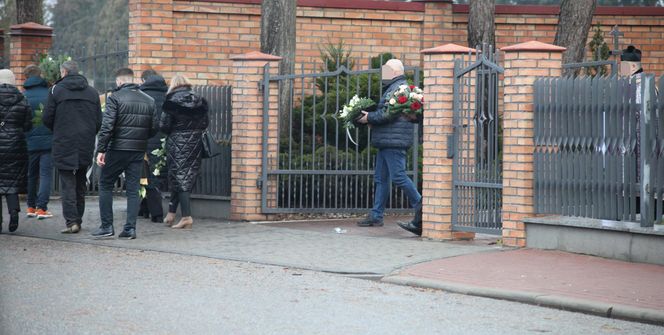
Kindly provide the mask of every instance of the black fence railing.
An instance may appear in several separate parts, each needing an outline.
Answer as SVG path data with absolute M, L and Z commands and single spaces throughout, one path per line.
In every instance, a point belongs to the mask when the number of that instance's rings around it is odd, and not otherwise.
M 222 149 L 220 155 L 202 161 L 201 173 L 195 185 L 192 193 L 197 196 L 203 196 L 215 198 L 230 198 L 231 192 L 231 146 L 232 90 L 232 86 L 195 86 L 194 91 L 207 99 L 210 107 L 209 113 L 210 123 L 208 128 L 208 132 L 220 144 Z
M 661 222 L 663 209 L 664 179 L 664 100 L 661 94 L 657 96 L 654 76 L 641 75 L 633 77 L 540 78 L 535 82 L 534 127 L 535 144 L 534 161 L 535 184 L 534 203 L 536 212 L 542 214 L 555 214 L 613 220 L 640 222 L 641 226 L 648 227 Z M 664 76 L 658 80 L 661 93 L 664 89 Z
M 100 92 L 105 92 L 115 87 L 114 73 L 117 69 L 127 66 L 128 62 L 128 51 L 126 47 L 122 47 L 118 39 L 114 41 L 99 44 L 95 44 L 92 48 L 86 48 L 85 46 L 56 49 L 50 51 L 50 55 L 55 56 L 69 56 L 78 63 L 80 72 L 88 79 L 90 85 L 94 87 Z

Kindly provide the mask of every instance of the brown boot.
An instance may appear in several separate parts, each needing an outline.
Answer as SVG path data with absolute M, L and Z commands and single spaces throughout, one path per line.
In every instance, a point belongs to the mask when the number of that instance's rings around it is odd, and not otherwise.
M 171 226 L 171 228 L 176 229 L 191 229 L 193 224 L 193 220 L 191 216 L 187 216 L 189 217 L 182 217 L 178 224 L 176 225 Z
M 168 212 L 166 216 L 163 221 L 166 225 L 167 226 L 172 226 L 175 220 L 176 214 L 177 213 L 174 213 Z

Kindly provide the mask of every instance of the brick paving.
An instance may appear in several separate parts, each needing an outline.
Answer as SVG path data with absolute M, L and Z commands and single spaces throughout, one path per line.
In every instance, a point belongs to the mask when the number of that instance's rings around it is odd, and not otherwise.
M 477 253 L 436 260 L 419 264 L 400 271 L 397 275 L 431 279 L 443 282 L 469 285 L 480 287 L 537 293 L 651 309 L 664 311 L 664 266 L 627 262 L 563 252 L 532 249 L 520 249 L 507 251 Z

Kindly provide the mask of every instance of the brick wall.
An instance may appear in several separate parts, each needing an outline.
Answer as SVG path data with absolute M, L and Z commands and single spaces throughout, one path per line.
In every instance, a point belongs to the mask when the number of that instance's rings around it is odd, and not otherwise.
M 52 44 L 53 28 L 31 22 L 10 26 L 10 70 L 15 73 L 17 86 L 21 88 L 25 78 L 23 71 L 26 66 L 36 63 L 37 54 L 47 52 L 50 48 Z
M 130 64 L 139 69 L 154 67 L 168 75 L 178 72 L 186 72 L 199 84 L 229 84 L 232 80 L 230 57 L 260 49 L 260 0 L 157 0 L 130 0 Z M 393 2 L 366 0 L 299 0 L 297 15 L 297 40 L 296 69 L 308 71 L 319 66 L 319 47 L 329 42 L 337 42 L 341 39 L 351 47 L 359 68 L 366 68 L 369 58 L 383 52 L 391 52 L 404 59 L 408 65 L 421 65 L 420 50 L 448 43 L 466 45 L 467 6 L 452 5 L 451 1 Z M 599 7 L 593 23 L 600 23 L 608 41 L 608 33 L 613 25 L 618 24 L 625 33 L 622 44 L 633 43 L 644 51 L 644 70 L 661 75 L 664 69 L 664 8 L 639 8 Z M 497 6 L 496 26 L 497 46 L 501 47 L 531 40 L 552 43 L 555 35 L 557 8 L 540 6 Z

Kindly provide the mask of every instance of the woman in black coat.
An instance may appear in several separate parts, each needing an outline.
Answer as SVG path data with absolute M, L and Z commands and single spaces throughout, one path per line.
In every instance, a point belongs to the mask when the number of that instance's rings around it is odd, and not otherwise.
M 163 113 L 160 123 L 160 129 L 167 136 L 166 143 L 169 188 L 171 192 L 169 210 L 164 222 L 173 228 L 192 228 L 193 220 L 191 216 L 190 193 L 199 174 L 201 164 L 202 144 L 202 133 L 207 129 L 209 121 L 208 114 L 208 104 L 206 100 L 193 92 L 191 84 L 185 76 L 177 75 L 172 80 L 163 107 Z M 177 225 L 172 225 L 175 219 L 175 215 L 178 205 L 180 205 L 182 217 Z
M 27 189 L 28 154 L 25 132 L 32 129 L 32 111 L 26 99 L 15 86 L 15 76 L 10 70 L 2 69 L 0 73 L 0 230 L 1 232 L 2 211 L 1 196 L 5 195 L 10 216 L 9 231 L 14 232 L 18 227 L 18 215 L 20 211 L 18 193 L 26 193 Z

